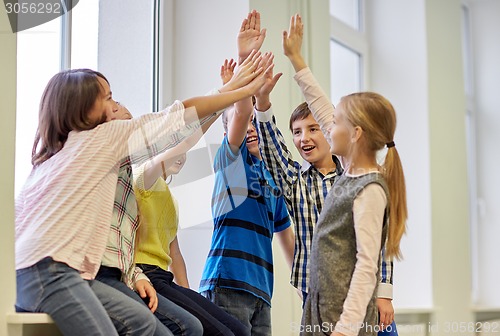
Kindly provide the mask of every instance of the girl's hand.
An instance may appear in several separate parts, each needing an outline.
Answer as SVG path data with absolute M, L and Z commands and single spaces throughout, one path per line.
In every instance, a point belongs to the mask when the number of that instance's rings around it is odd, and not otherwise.
M 221 67 L 221 71 L 220 74 L 222 81 L 223 85 L 227 84 L 230 81 L 234 74 L 234 70 L 236 65 L 236 62 L 232 59 L 229 61 L 226 59 L 224 63 Z
M 247 18 L 243 20 L 237 39 L 238 55 L 239 58 L 238 63 L 242 63 L 249 55 L 253 50 L 260 50 L 266 35 L 266 29 L 260 30 L 260 13 L 254 10 L 249 13 Z
M 260 63 L 259 64 L 259 69 L 255 72 L 259 72 L 255 78 L 246 86 L 250 91 L 251 95 L 255 95 L 265 85 L 267 78 L 273 78 L 272 73 L 273 73 L 274 63 L 273 65 L 274 55 L 270 52 L 264 54 Z M 276 82 L 279 77 L 278 75 Z
M 140 279 L 135 283 L 137 293 L 139 294 L 142 299 L 149 298 L 148 306 L 153 313 L 156 311 L 158 304 L 158 300 L 156 292 L 150 282 L 144 279 Z
M 253 50 L 243 63 L 236 67 L 236 70 L 230 80 L 224 85 L 220 91 L 231 91 L 245 86 L 249 83 L 255 78 L 262 73 L 263 69 L 258 67 L 262 59 L 261 53 Z
M 283 74 L 284 73 L 279 73 L 273 76 L 273 69 L 270 69 L 270 71 L 266 71 L 264 75 L 265 81 L 262 87 L 258 91 L 255 95 L 257 99 L 269 97 L 276 84 L 279 79 Z
M 296 57 L 301 56 L 301 49 L 303 37 L 303 24 L 300 16 L 301 15 L 297 14 L 291 17 L 290 22 L 289 32 L 283 31 L 283 36 L 282 41 L 284 53 L 288 58 L 292 58 Z
M 383 298 L 377 298 L 376 302 L 379 313 L 380 319 L 379 317 L 380 328 L 383 330 L 393 322 L 394 318 L 394 310 L 391 299 Z

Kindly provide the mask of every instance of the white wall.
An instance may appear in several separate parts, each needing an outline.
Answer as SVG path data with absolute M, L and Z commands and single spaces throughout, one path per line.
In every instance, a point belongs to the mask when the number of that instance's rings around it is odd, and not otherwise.
M 2 118 L 0 125 L 0 156 L 2 164 L 0 166 L 0 211 L 1 215 L 0 232 L 0 268 L 2 272 L 0 279 L 0 335 L 7 335 L 6 314 L 14 311 L 15 293 L 14 238 L 14 170 L 15 154 L 16 96 L 16 35 L 12 33 L 6 12 L 1 10 L 0 17 L 0 43 L 2 50 L 0 54 L 0 103 L 0 111 Z
M 424 308 L 432 306 L 431 255 L 431 215 L 429 122 L 426 25 L 425 5 L 424 1 L 413 1 L 405 2 L 390 0 L 381 0 L 374 3 L 367 0 L 367 33 L 370 44 L 370 71 L 371 83 L 369 89 L 380 93 L 390 100 L 396 110 L 398 121 L 395 138 L 396 146 L 401 157 L 406 178 L 409 217 L 407 233 L 401 243 L 404 260 L 395 264 L 394 275 L 394 306 L 401 308 Z M 414 288 L 418 282 L 419 295 L 415 295 Z
M 426 0 L 428 53 L 429 129 L 431 148 L 430 155 L 431 173 L 432 239 L 432 260 L 433 298 L 436 309 L 433 321 L 472 321 L 474 317 L 471 310 L 471 278 L 469 208 L 468 197 L 465 122 L 466 104 L 462 52 L 461 15 L 461 2 L 454 0 L 436 1 Z
M 500 176 L 498 172 L 499 158 L 497 146 L 500 141 L 500 117 L 498 99 L 498 88 L 500 88 L 500 45 L 499 41 L 500 33 L 500 2 L 495 0 L 472 1 L 470 8 L 474 57 L 473 62 L 475 70 L 475 88 L 477 127 L 477 164 L 478 196 L 480 201 L 479 216 L 479 264 L 478 285 L 479 293 L 477 305 L 481 306 L 500 307 L 500 291 L 498 280 L 500 276 L 500 268 L 496 267 L 500 256 L 500 247 L 498 243 L 498 237 L 500 237 L 500 206 L 500 194 L 499 190 L 500 182 Z
M 470 237 L 465 134 L 465 99 L 462 56 L 461 3 L 455 0 L 439 1 L 418 0 L 404 3 L 394 0 L 381 0 L 374 3 L 368 2 L 370 17 L 367 29 L 371 45 L 371 89 L 380 92 L 392 101 L 398 114 L 398 128 L 395 141 L 403 162 L 406 177 L 409 209 L 408 233 L 401 243 L 405 260 L 395 265 L 394 288 L 396 313 L 400 309 L 414 310 L 431 309 L 431 323 L 444 323 L 452 321 L 473 321 L 471 306 L 471 284 Z

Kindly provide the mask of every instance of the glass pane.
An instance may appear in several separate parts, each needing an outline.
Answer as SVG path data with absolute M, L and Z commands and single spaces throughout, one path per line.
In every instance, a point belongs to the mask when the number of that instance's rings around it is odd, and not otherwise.
M 153 111 L 152 103 L 153 91 L 153 26 L 154 1 L 143 1 L 139 7 L 136 0 L 107 0 L 99 2 L 98 62 L 97 69 L 106 76 L 110 83 L 114 98 L 128 107 L 134 117 Z
M 99 0 L 86 0 L 84 1 L 79 1 L 72 11 L 71 44 L 71 68 L 88 68 L 96 70 L 98 63 L 98 35 L 99 13 Z
M 331 39 L 330 45 L 331 83 L 331 97 L 333 105 L 337 105 L 341 97 L 348 94 L 362 90 L 361 89 L 361 58 L 359 54 Z
M 350 26 L 357 30 L 360 30 L 360 7 L 359 0 L 329 0 L 330 6 L 330 14 Z
M 57 18 L 42 25 L 17 33 L 17 85 L 16 138 L 15 181 L 15 193 L 17 194 L 31 171 L 31 152 L 38 122 L 39 103 L 44 89 L 50 78 L 60 70 L 61 19 Z

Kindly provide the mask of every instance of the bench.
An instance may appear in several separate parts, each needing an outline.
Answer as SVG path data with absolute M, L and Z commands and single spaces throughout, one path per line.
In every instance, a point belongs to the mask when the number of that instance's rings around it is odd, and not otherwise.
M 48 314 L 42 313 L 17 313 L 13 312 L 11 313 L 7 313 L 6 319 L 8 331 L 8 336 L 57 336 L 62 335 L 52 319 Z

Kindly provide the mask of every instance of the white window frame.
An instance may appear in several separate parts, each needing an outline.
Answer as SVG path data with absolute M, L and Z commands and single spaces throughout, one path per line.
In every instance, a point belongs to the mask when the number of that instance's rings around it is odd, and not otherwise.
M 369 47 L 368 40 L 364 31 L 365 21 L 364 0 L 359 0 L 359 21 L 360 29 L 358 30 L 345 23 L 339 19 L 333 16 L 330 16 L 330 38 L 336 42 L 350 49 L 360 55 L 360 67 L 359 71 L 361 79 L 359 77 L 360 87 L 362 90 L 366 90 L 370 87 L 369 74 Z

